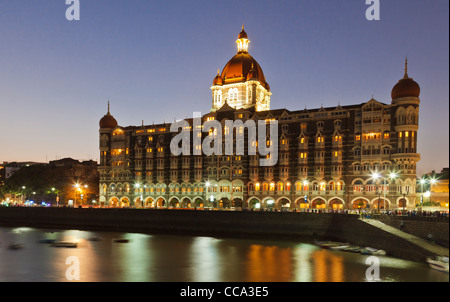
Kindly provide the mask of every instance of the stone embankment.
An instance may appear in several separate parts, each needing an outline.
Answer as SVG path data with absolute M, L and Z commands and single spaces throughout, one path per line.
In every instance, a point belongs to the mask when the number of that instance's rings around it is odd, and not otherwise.
M 178 234 L 223 237 L 268 238 L 266 239 L 295 240 L 301 242 L 310 242 L 314 239 L 343 241 L 362 246 L 367 246 L 385 250 L 390 256 L 416 261 L 425 261 L 427 256 L 432 256 L 436 253 L 400 236 L 359 219 L 359 215 L 347 214 L 321 213 L 230 211 L 129 209 L 85 209 L 63 208 L 30 208 L 0 208 L 0 225 L 9 226 L 25 226 L 43 228 L 53 228 L 125 232 Z

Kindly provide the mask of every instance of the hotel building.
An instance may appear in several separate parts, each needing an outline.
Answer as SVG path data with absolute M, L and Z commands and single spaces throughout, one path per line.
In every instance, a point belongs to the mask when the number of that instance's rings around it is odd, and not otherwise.
M 379 209 L 414 208 L 416 201 L 416 164 L 420 159 L 417 149 L 417 137 L 420 99 L 420 86 L 409 76 L 406 61 L 404 75 L 392 89 L 392 101 L 388 104 L 372 99 L 353 105 L 291 111 L 286 109 L 270 109 L 270 87 L 259 64 L 248 52 L 249 40 L 243 28 L 237 39 L 237 52 L 212 81 L 212 110 L 201 117 L 202 122 L 213 120 L 220 122 L 224 133 L 230 131 L 245 133 L 245 155 L 172 155 L 170 149 L 170 141 L 179 132 L 170 132 L 170 124 L 131 126 L 121 127 L 110 113 L 109 103 L 107 113 L 100 121 L 99 139 L 100 143 L 99 185 L 101 204 L 114 207 L 130 206 L 143 207 L 170 207 L 197 208 L 208 207 L 277 208 L 288 207 L 292 209 L 318 208 L 325 209 Z M 252 120 L 277 121 L 278 138 L 267 138 L 268 146 L 276 139 L 278 144 L 278 160 L 274 166 L 259 166 L 260 155 L 248 155 L 247 142 L 257 144 L 255 138 L 250 137 L 244 126 L 226 130 L 225 120 Z M 193 119 L 189 119 L 191 144 L 194 136 Z M 200 132 L 202 139 L 209 135 L 219 135 L 211 132 Z

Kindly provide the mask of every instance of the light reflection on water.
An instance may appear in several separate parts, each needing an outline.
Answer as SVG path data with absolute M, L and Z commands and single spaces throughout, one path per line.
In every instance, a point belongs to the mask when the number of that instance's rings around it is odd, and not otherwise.
M 231 282 L 235 281 L 260 282 L 365 282 L 366 263 L 366 255 L 324 250 L 307 243 L 238 239 L 220 239 L 208 237 L 197 237 L 124 233 L 92 232 L 72 230 L 62 231 L 27 228 L 10 228 L 0 227 L 0 282 L 9 281 L 47 281 L 66 282 L 66 271 L 69 266 L 66 262 L 67 257 L 74 256 L 79 259 L 80 269 L 80 282 L 146 282 L 150 281 L 159 282 L 185 281 L 202 282 Z M 380 277 L 382 281 L 420 281 L 449 282 L 449 275 L 429 269 L 427 265 L 388 257 L 380 257 Z M 41 239 L 78 242 L 78 248 L 55 248 L 48 244 L 40 243 Z M 25 245 L 22 250 L 8 250 L 9 243 L 19 243 Z M 114 242 L 114 239 L 129 239 L 127 243 Z

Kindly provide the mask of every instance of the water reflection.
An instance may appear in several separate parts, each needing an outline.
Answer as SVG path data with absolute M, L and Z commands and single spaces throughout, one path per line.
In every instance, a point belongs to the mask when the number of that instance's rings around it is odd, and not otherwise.
M 135 282 L 148 281 L 163 282 L 184 281 L 203 282 L 216 281 L 237 282 L 241 281 L 256 282 L 354 282 L 365 281 L 366 259 L 365 255 L 324 250 L 310 244 L 290 242 L 232 239 L 219 239 L 208 237 L 198 237 L 99 232 L 42 230 L 29 228 L 0 228 L 0 281 L 50 281 L 67 282 L 66 273 L 69 266 L 66 262 L 67 257 L 76 256 L 80 261 L 80 282 Z M 434 281 L 449 282 L 448 275 L 431 270 L 424 264 L 387 257 L 380 257 L 380 272 L 382 281 Z M 78 248 L 55 248 L 41 239 L 78 242 Z M 24 248 L 20 250 L 11 250 L 7 248 L 9 243 L 24 243 Z M 128 239 L 125 243 L 115 242 L 117 238 Z

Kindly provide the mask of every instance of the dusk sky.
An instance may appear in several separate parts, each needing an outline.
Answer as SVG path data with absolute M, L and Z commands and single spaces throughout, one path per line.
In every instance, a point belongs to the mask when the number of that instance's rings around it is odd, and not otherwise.
M 243 24 L 250 40 L 249 52 L 259 63 L 271 88 L 271 109 L 287 108 L 291 110 L 359 104 L 373 98 L 389 105 L 391 90 L 404 73 L 404 59 L 408 57 L 408 74 L 421 86 L 418 141 L 418 152 L 422 155 L 417 167 L 417 175 L 449 166 L 449 0 L 380 0 L 380 21 L 367 21 L 365 0 L 219 1 L 206 0 L 162 1 L 114 0 L 80 0 L 80 21 L 67 21 L 65 0 L 1 0 L 0 7 L 0 161 L 34 161 L 41 162 L 67 157 L 83 160 L 99 158 L 98 141 L 99 121 L 107 111 L 107 101 L 111 101 L 111 112 L 121 126 L 161 123 L 191 117 L 194 111 L 210 112 L 212 100 L 210 87 L 216 74 L 236 52 L 236 40 Z

